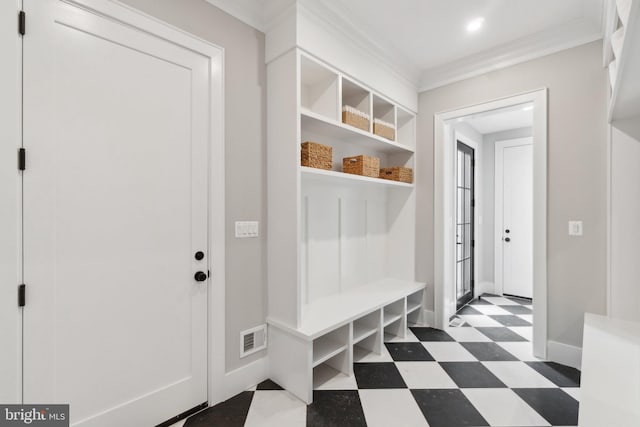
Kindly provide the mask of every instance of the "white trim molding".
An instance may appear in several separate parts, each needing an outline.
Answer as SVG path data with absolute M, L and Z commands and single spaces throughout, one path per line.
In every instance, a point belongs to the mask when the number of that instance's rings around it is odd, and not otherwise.
M 533 110 L 534 216 L 534 282 L 533 297 L 534 333 L 533 339 L 534 355 L 542 359 L 546 358 L 547 351 L 547 116 L 547 88 L 495 100 L 434 115 L 434 238 L 434 323 L 436 328 L 445 328 L 452 313 L 450 309 L 452 300 L 456 297 L 452 291 L 455 278 L 455 229 L 454 225 L 455 207 L 454 189 L 455 147 L 452 131 L 452 124 L 455 119 L 488 111 L 530 103 L 534 106 Z
M 263 32 L 265 31 L 265 20 L 263 6 L 263 2 L 252 0 L 206 0 L 207 2 L 220 9 L 244 23 Z
M 486 281 L 481 281 L 476 284 L 475 293 L 474 297 L 478 297 L 483 294 L 485 293 L 494 294 L 496 293 L 496 288 L 495 283 Z
M 267 356 L 265 356 L 253 362 L 229 372 L 224 375 L 224 394 L 220 400 L 223 401 L 255 386 L 269 377 L 269 360 Z
M 577 20 L 554 30 L 536 34 L 529 36 L 465 58 L 425 70 L 422 75 L 419 86 L 419 91 L 422 92 L 463 80 L 522 63 L 601 39 L 603 34 L 601 26 L 596 26 L 588 20 Z
M 430 310 L 423 310 L 422 316 L 422 320 L 423 324 L 427 327 L 434 326 L 434 311 Z
M 21 7 L 22 0 L 0 1 L 0 52 L 3 62 L 0 72 L 0 91 L 3 95 L 0 99 L 0 198 L 2 205 L 0 212 L 0 284 L 0 340 L 2 347 L 0 354 L 0 402 L 15 404 L 22 403 L 22 309 L 17 306 L 17 294 L 18 284 L 23 283 L 21 254 L 22 245 L 21 220 L 22 216 L 21 199 L 21 176 L 16 163 L 18 149 L 21 145 L 21 113 L 22 109 L 21 84 L 22 42 L 17 30 L 17 22 L 16 18 Z
M 427 69 L 421 69 L 413 59 L 402 53 L 385 36 L 355 14 L 340 1 L 323 2 L 314 0 L 206 0 L 206 1 L 243 22 L 263 32 L 270 32 L 274 27 L 274 19 L 284 10 L 291 7 L 306 11 L 307 16 L 311 15 L 333 34 L 343 40 L 346 46 L 355 47 L 354 52 L 364 52 L 384 70 L 400 80 L 421 92 L 531 60 L 603 38 L 604 15 L 607 13 L 608 1 L 598 0 L 585 0 L 583 18 L 497 46 L 485 51 Z
M 581 369 L 582 359 L 582 348 L 550 340 L 547 342 L 547 359 L 554 362 L 579 369 Z

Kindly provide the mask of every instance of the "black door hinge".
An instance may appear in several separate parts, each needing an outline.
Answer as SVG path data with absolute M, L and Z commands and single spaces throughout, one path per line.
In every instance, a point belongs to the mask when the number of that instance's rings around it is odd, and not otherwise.
M 472 248 L 476 247 L 475 246 L 475 239 L 472 239 L 471 244 Z
M 25 35 L 26 29 L 26 13 L 23 11 L 19 11 L 18 22 L 18 24 L 19 34 L 24 35 Z
M 25 284 L 21 284 L 18 288 L 18 306 L 20 307 L 24 307 L 26 303 L 26 286 Z
M 471 207 L 475 207 L 475 199 L 472 199 L 471 202 Z
M 18 166 L 19 170 L 24 171 L 26 168 L 26 149 L 24 148 L 19 148 L 18 153 Z

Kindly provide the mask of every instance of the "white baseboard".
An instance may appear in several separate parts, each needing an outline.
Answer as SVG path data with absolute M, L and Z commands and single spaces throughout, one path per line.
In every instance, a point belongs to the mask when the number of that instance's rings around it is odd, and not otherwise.
M 475 296 L 477 297 L 483 294 L 484 293 L 496 294 L 495 284 L 492 282 L 484 281 L 480 281 L 482 282 L 478 282 L 475 286 Z
M 265 356 L 257 360 L 225 374 L 224 381 L 224 401 L 254 386 L 267 379 L 268 379 L 268 371 L 269 367 L 268 362 L 268 357 Z
M 422 317 L 422 321 L 424 325 L 425 326 L 429 327 L 434 325 L 434 312 L 430 310 L 423 310 Z
M 581 369 L 582 357 L 582 348 L 570 345 L 549 340 L 547 343 L 547 359 L 551 361 L 555 362 L 578 369 Z

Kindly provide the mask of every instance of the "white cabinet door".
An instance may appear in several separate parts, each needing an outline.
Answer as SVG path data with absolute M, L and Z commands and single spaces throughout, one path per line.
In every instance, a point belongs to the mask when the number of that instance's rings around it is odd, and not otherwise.
M 496 279 L 498 283 L 502 282 L 502 293 L 521 297 L 532 298 L 533 294 L 533 172 L 532 141 L 530 137 L 517 140 L 505 141 L 496 143 L 496 153 L 497 189 L 503 191 L 497 191 L 496 198 L 497 202 L 496 211 L 500 210 L 502 214 L 502 223 L 496 231 L 497 238 L 501 239 L 502 249 L 502 271 L 496 271 Z
M 24 275 L 27 286 L 27 305 L 24 312 L 24 401 L 31 403 L 70 403 L 72 426 L 150 426 L 207 401 L 207 280 L 195 281 L 195 272 L 206 272 L 209 104 L 209 59 L 128 24 L 119 18 L 69 2 L 50 0 L 24 0 L 28 28 L 24 41 L 24 144 L 28 154 L 24 182 Z M 87 2 L 109 10 L 118 6 L 111 2 Z M 205 253 L 204 260 L 195 260 L 197 250 Z

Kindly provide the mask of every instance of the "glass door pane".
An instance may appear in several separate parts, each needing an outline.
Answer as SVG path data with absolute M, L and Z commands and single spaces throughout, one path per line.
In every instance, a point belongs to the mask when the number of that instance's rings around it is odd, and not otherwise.
M 456 163 L 456 284 L 457 308 L 461 307 L 473 298 L 474 278 L 474 202 L 474 149 L 458 141 Z

